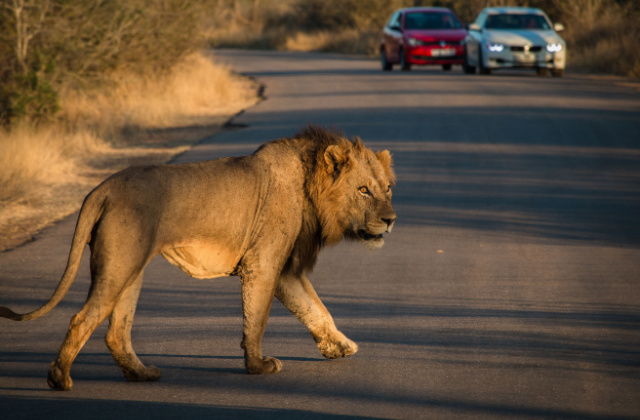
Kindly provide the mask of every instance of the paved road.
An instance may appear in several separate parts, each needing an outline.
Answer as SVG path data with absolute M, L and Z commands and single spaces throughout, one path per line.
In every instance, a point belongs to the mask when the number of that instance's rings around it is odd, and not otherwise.
M 5 418 L 251 418 L 377 417 L 394 418 L 599 418 L 640 416 L 640 97 L 638 86 L 588 77 L 540 78 L 528 73 L 500 73 L 486 77 L 417 69 L 410 73 L 383 74 L 375 61 L 328 55 L 270 52 L 220 51 L 217 58 L 266 85 L 266 100 L 233 120 L 246 128 L 231 129 L 205 141 L 176 160 L 182 162 L 248 153 L 263 141 L 293 134 L 308 122 L 342 129 L 348 135 L 360 135 L 372 148 L 389 148 L 394 154 L 399 182 L 393 196 L 399 220 L 383 251 L 371 252 L 353 243 L 325 250 L 311 279 L 341 329 L 361 346 L 358 355 L 342 360 L 323 361 L 307 331 L 278 303 L 274 305 L 264 343 L 265 354 L 280 357 L 285 369 L 276 376 L 244 375 L 240 343 L 242 325 L 238 279 L 230 278 L 205 281 L 191 279 L 159 258 L 147 269 L 134 332 L 134 343 L 143 360 L 162 368 L 164 376 L 158 383 L 126 383 L 103 343 L 104 325 L 93 335 L 71 370 L 76 384 L 70 393 L 49 391 L 44 379 L 72 316 L 81 306 L 89 285 L 86 261 L 66 300 L 48 316 L 26 324 L 0 320 L 0 410 Z M 50 296 L 63 270 L 75 220 L 71 217 L 41 234 L 35 242 L 0 255 L 0 301 L 25 311 L 38 306 Z

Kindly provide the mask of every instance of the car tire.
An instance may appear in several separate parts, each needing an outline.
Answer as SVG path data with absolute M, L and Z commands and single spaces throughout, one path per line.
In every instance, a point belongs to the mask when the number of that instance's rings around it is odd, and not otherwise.
M 410 71 L 411 69 L 411 64 L 406 61 L 406 59 L 405 54 L 403 49 L 400 49 L 399 53 L 400 57 L 400 66 L 402 71 Z
M 463 70 L 465 74 L 475 74 L 476 70 L 476 66 L 470 66 L 468 62 L 467 51 L 465 46 L 464 52 L 463 63 Z
M 484 66 L 482 54 L 482 47 L 478 46 L 478 65 L 479 73 L 483 75 L 490 75 L 492 70 Z
M 445 71 L 451 71 L 452 67 L 452 64 L 443 64 L 442 66 L 442 70 Z
M 538 76 L 548 76 L 549 73 L 547 68 L 542 67 L 538 67 L 537 69 L 536 67 L 536 72 Z
M 380 51 L 381 57 L 381 66 L 383 71 L 391 71 L 393 66 L 392 65 L 392 64 L 388 62 L 384 48 L 381 48 L 381 53 Z
M 552 69 L 552 75 L 555 77 L 562 77 L 564 74 L 564 69 Z

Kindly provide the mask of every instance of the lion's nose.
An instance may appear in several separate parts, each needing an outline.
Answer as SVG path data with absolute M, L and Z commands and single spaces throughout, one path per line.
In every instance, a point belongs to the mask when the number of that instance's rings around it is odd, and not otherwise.
M 396 217 L 394 214 L 393 216 L 385 217 L 382 218 L 382 220 L 387 226 L 387 232 L 391 232 L 393 225 L 396 219 Z

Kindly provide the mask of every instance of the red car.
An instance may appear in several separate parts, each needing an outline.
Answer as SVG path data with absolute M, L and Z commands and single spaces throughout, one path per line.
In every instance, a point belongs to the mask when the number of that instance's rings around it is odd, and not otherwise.
M 391 70 L 394 64 L 399 64 L 402 70 L 410 70 L 412 65 L 441 65 L 444 70 L 450 70 L 453 64 L 463 65 L 464 50 L 463 43 L 467 33 L 457 16 L 449 9 L 434 7 L 415 7 L 400 9 L 393 13 L 385 26 L 380 47 L 382 69 L 386 71 Z

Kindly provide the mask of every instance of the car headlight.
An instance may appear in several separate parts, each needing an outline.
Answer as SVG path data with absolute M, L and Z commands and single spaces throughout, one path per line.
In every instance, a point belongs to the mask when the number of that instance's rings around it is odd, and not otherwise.
M 419 46 L 424 44 L 424 42 L 420 40 L 412 38 L 408 38 L 408 44 L 411 46 Z
M 487 43 L 487 47 L 489 51 L 494 52 L 501 52 L 503 51 L 505 47 L 503 44 L 495 43 Z
M 548 52 L 558 52 L 562 50 L 563 48 L 562 44 L 558 43 L 550 43 L 552 44 L 547 44 L 546 48 Z

